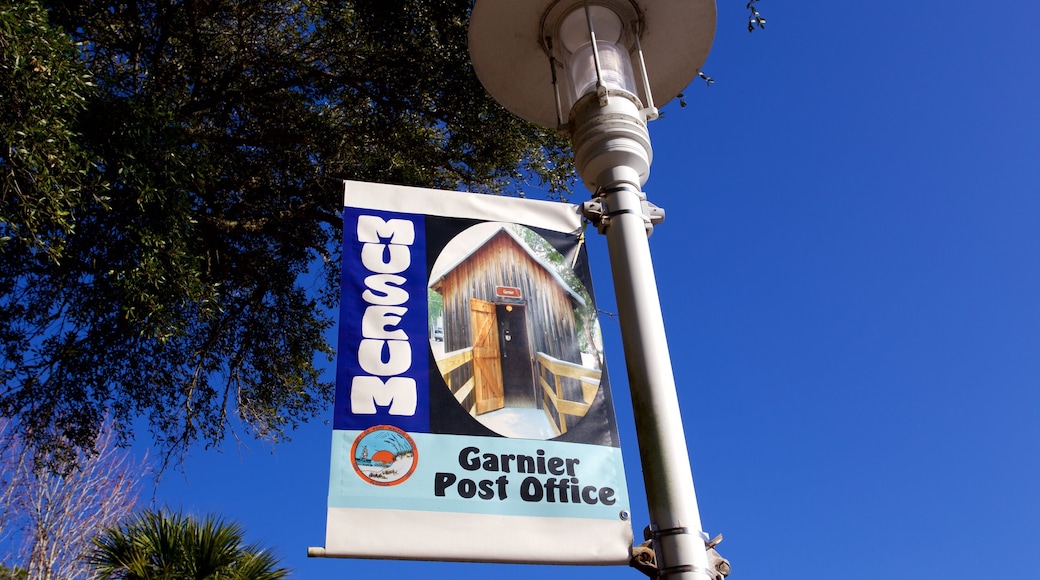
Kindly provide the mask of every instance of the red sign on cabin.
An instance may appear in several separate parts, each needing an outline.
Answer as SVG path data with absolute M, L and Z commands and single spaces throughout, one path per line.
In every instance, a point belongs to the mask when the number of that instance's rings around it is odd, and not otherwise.
M 495 290 L 496 296 L 506 298 L 521 298 L 521 292 L 519 288 L 513 287 L 500 286 L 496 286 Z

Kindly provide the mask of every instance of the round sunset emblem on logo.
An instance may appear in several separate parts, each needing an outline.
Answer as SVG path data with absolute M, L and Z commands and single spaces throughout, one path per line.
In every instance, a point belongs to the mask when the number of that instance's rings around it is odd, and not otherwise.
M 354 442 L 351 449 L 351 462 L 357 475 L 370 484 L 381 486 L 397 485 L 408 479 L 414 471 L 417 464 L 417 452 L 415 444 L 410 436 L 396 427 L 383 425 L 370 428 L 361 433 Z

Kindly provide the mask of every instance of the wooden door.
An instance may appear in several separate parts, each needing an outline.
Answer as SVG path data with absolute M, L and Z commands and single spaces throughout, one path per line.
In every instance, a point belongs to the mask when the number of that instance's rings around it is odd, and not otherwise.
M 471 298 L 470 303 L 470 316 L 473 345 L 473 370 L 476 413 L 480 414 L 504 408 L 504 391 L 501 368 L 496 309 L 493 303 Z

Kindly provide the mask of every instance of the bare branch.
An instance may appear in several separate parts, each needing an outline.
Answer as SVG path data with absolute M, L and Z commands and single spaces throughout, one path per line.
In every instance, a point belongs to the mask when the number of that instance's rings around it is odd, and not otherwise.
M 106 421 L 92 448 L 78 452 L 74 465 L 59 466 L 41 450 L 34 451 L 25 445 L 15 422 L 0 418 L 0 480 L 3 484 L 0 499 L 0 558 L 28 571 L 28 579 L 90 578 L 90 568 L 84 557 L 94 537 L 104 529 L 118 524 L 132 513 L 139 493 L 138 482 L 148 473 L 146 462 L 135 460 L 129 452 L 115 447 L 115 434 L 110 421 Z

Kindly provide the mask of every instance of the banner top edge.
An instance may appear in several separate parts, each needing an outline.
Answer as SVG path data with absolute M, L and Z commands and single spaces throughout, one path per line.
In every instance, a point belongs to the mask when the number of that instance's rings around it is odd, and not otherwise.
M 432 215 L 514 223 L 568 233 L 577 231 L 583 224 L 579 205 L 567 203 L 497 196 L 468 192 L 344 180 L 344 206 L 362 209 L 389 211 L 400 213 Z M 560 206 L 567 206 L 569 211 L 560 211 Z

